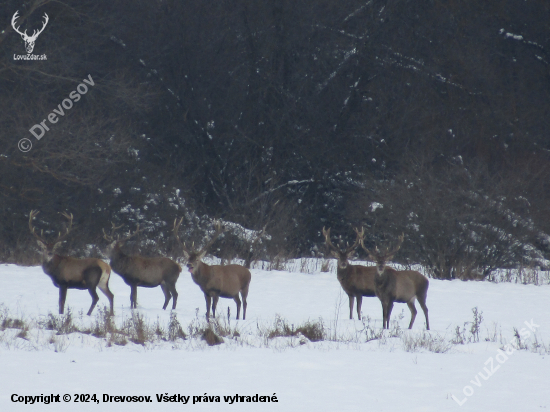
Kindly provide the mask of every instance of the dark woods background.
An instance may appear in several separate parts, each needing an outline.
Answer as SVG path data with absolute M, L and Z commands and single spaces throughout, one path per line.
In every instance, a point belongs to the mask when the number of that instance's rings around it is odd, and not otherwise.
M 354 241 L 353 226 L 365 225 L 368 245 L 393 241 L 403 231 L 406 239 L 396 260 L 427 265 L 438 278 L 485 276 L 498 267 L 541 264 L 550 253 L 550 112 L 550 3 L 546 1 L 500 0 L 471 1 L 383 0 L 336 2 L 332 0 L 178 1 L 6 1 L 0 2 L 0 256 L 3 261 L 22 262 L 38 258 L 27 226 L 30 209 L 42 210 L 34 225 L 52 236 L 63 226 L 60 211 L 74 213 L 76 226 L 63 251 L 79 255 L 98 255 L 105 245 L 101 231 L 116 222 L 127 232 L 141 224 L 141 253 L 180 254 L 170 234 L 174 217 L 184 217 L 182 237 L 200 242 L 214 217 L 256 230 L 266 227 L 267 236 L 252 249 L 259 258 L 326 255 L 321 229 L 325 225 L 346 241 Z M 27 131 L 45 118 L 90 74 L 96 84 L 38 141 Z M 45 11 L 51 20 L 36 42 L 34 54 L 47 54 L 47 61 L 14 61 L 13 54 L 25 54 L 24 44 L 9 22 L 17 9 L 22 30 L 39 28 Z M 217 255 L 231 257 L 249 254 L 251 243 L 234 231 L 218 241 Z M 26 136 L 34 145 L 28 154 L 18 151 L 17 142 Z

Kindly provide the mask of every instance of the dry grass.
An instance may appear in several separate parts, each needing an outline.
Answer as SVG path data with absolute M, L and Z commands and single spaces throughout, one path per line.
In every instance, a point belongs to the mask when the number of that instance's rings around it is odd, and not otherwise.
M 286 320 L 277 315 L 272 327 L 266 329 L 263 333 L 269 340 L 278 337 L 290 337 L 303 336 L 312 342 L 316 342 L 325 340 L 327 335 L 322 319 L 319 319 L 317 322 L 308 320 L 304 324 L 296 326 L 288 324 Z
M 362 328 L 340 333 L 335 322 L 334 327 L 326 327 L 323 319 L 311 320 L 294 325 L 278 315 L 271 323 L 256 324 L 257 331 L 250 330 L 250 323 L 237 322 L 232 324 L 230 318 L 221 317 L 211 318 L 209 323 L 197 314 L 186 327 L 181 325 L 175 312 L 171 312 L 169 322 L 163 322 L 158 318 L 151 322 L 140 312 L 132 311 L 131 315 L 117 323 L 106 307 L 98 308 L 95 318 L 75 317 L 69 308 L 64 316 L 49 314 L 41 319 L 28 319 L 21 315 L 13 316 L 5 306 L 0 303 L 0 345 L 1 349 L 34 350 L 47 349 L 62 353 L 75 341 L 87 341 L 94 346 L 107 347 L 132 343 L 150 348 L 163 347 L 163 343 L 173 343 L 172 349 L 182 348 L 183 341 L 187 340 L 186 347 L 203 348 L 207 345 L 214 346 L 224 343 L 229 346 L 242 345 L 280 349 L 292 348 L 312 342 L 326 341 L 329 348 L 336 344 L 354 345 L 359 349 L 368 342 L 377 341 L 379 346 L 399 347 L 408 352 L 428 351 L 435 353 L 446 353 L 458 345 L 473 344 L 485 341 L 511 345 L 516 349 L 546 355 L 550 353 L 550 342 L 546 343 L 534 334 L 527 334 L 519 327 L 510 332 L 507 340 L 496 323 L 490 330 L 482 329 L 483 313 L 476 308 L 472 308 L 472 320 L 450 330 L 451 338 L 432 331 L 403 331 L 400 326 L 403 316 L 399 315 L 391 322 L 389 331 L 377 328 L 368 316 L 362 318 Z M 238 327 L 246 327 L 243 337 Z
M 201 335 L 201 339 L 205 341 L 209 346 L 213 346 L 218 345 L 224 342 L 223 338 L 221 336 L 217 335 L 212 326 L 213 325 L 209 325 L 202 331 Z
M 401 339 L 403 345 L 403 349 L 408 352 L 416 352 L 424 349 L 436 353 L 446 353 L 452 349 L 452 343 L 448 341 L 443 337 L 438 334 L 434 335 L 428 331 L 424 331 L 419 334 L 406 333 L 402 334 Z

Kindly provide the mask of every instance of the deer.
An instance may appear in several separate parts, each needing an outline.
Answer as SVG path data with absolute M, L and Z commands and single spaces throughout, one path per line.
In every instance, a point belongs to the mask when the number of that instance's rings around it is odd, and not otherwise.
M 121 248 L 130 239 L 135 236 L 141 231 L 138 224 L 136 231 L 123 238 L 119 236 L 115 237 L 115 231 L 123 226 L 116 226 L 112 222 L 111 234 L 107 234 L 103 229 L 104 239 L 109 242 L 108 251 L 110 258 L 110 264 L 114 272 L 120 276 L 127 285 L 131 287 L 130 300 L 130 305 L 131 309 L 137 308 L 137 286 L 151 288 L 160 286 L 164 294 L 165 298 L 163 309 L 165 311 L 171 298 L 172 300 L 172 310 L 176 309 L 178 294 L 176 288 L 176 283 L 182 270 L 179 264 L 166 257 L 145 257 L 137 255 L 130 256 L 124 253 Z
M 359 320 L 361 320 L 361 309 L 363 296 L 370 297 L 376 297 L 374 280 L 376 271 L 376 266 L 351 265 L 348 261 L 350 257 L 354 254 L 356 249 L 364 237 L 364 228 L 360 231 L 356 228 L 354 229 L 356 233 L 356 238 L 354 244 L 345 249 L 341 249 L 334 246 L 330 239 L 330 227 L 327 231 L 323 226 L 323 233 L 326 243 L 332 254 L 338 260 L 337 273 L 337 278 L 341 285 L 344 292 L 349 296 L 350 319 L 353 319 L 353 313 L 354 301 L 357 300 L 357 315 Z
M 363 240 L 361 240 L 361 246 L 367 252 L 369 259 L 376 263 L 375 286 L 376 295 L 381 301 L 383 312 L 383 329 L 389 328 L 390 317 L 394 302 L 407 303 L 411 314 L 411 320 L 408 328 L 411 330 L 417 313 L 415 305 L 415 300 L 417 299 L 425 315 L 427 331 L 430 329 L 429 325 L 428 310 L 426 303 L 427 293 L 429 285 L 428 279 L 423 275 L 417 271 L 407 270 L 398 271 L 386 265 L 400 248 L 403 241 L 404 235 L 399 236 L 398 241 L 395 247 L 391 249 L 388 247 L 382 251 L 376 246 L 374 250 L 370 250 L 365 248 Z
M 93 258 L 79 258 L 57 255 L 56 250 L 61 244 L 70 232 L 72 227 L 73 215 L 63 212 L 62 215 L 68 220 L 68 224 L 65 229 L 64 233 L 59 232 L 57 238 L 51 241 L 46 241 L 43 235 L 43 230 L 39 236 L 32 224 L 33 219 L 40 213 L 35 210 L 31 210 L 29 214 L 29 228 L 43 252 L 43 261 L 42 266 L 43 270 L 51 279 L 56 287 L 59 288 L 59 314 L 63 314 L 68 289 L 73 289 L 88 290 L 92 298 L 92 303 L 86 315 L 90 316 L 100 298 L 96 291 L 96 287 L 100 289 L 108 299 L 110 304 L 110 314 L 114 315 L 114 295 L 110 290 L 108 285 L 111 272 L 110 266 L 106 263 L 99 259 Z
M 225 265 L 208 265 L 201 261 L 208 250 L 224 230 L 219 221 L 214 222 L 215 229 L 215 233 L 200 250 L 196 250 L 193 243 L 191 249 L 187 248 L 184 242 L 180 240 L 178 233 L 183 217 L 179 221 L 175 218 L 173 231 L 178 242 L 182 247 L 184 255 L 188 262 L 187 267 L 191 275 L 193 280 L 200 288 L 204 295 L 206 303 L 206 318 L 209 323 L 211 307 L 214 319 L 219 297 L 233 299 L 237 306 L 236 320 L 240 318 L 241 300 L 239 297 L 239 292 L 242 299 L 243 315 L 243 320 L 246 320 L 247 299 L 251 278 L 251 274 L 249 270 L 243 266 L 235 264 Z
M 42 28 L 39 30 L 34 30 L 33 35 L 29 36 L 27 35 L 27 31 L 23 32 L 19 31 L 19 27 L 20 26 L 16 27 L 16 21 L 18 17 L 18 11 L 16 11 L 12 18 L 11 24 L 13 28 L 22 38 L 25 43 L 25 47 L 28 54 L 32 53 L 34 48 L 36 39 L 42 32 L 45 28 L 48 23 L 49 19 L 48 15 L 44 12 L 44 20 Z

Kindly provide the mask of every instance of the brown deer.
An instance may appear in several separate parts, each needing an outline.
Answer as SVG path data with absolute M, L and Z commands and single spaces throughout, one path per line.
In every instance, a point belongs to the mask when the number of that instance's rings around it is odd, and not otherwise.
M 337 274 L 337 278 L 345 292 L 349 296 L 350 319 L 353 319 L 353 312 L 354 300 L 357 300 L 357 311 L 358 319 L 361 319 L 362 296 L 372 297 L 376 296 L 374 282 L 376 271 L 376 266 L 367 267 L 349 264 L 348 260 L 355 252 L 355 250 L 364 237 L 364 228 L 359 232 L 357 228 L 355 229 L 356 235 L 355 243 L 345 249 L 336 248 L 332 243 L 330 239 L 330 227 L 327 231 L 323 227 L 323 233 L 327 245 L 331 251 L 332 255 L 338 259 Z
M 63 234 L 60 232 L 55 240 L 48 242 L 43 237 L 43 233 L 39 236 L 32 225 L 33 219 L 38 215 L 38 211 L 32 210 L 29 215 L 29 228 L 31 232 L 37 239 L 38 244 L 43 251 L 43 261 L 42 266 L 43 270 L 52 280 L 55 286 L 59 288 L 59 314 L 63 314 L 66 297 L 67 293 L 67 289 L 78 289 L 83 290 L 87 289 L 92 297 L 92 303 L 87 314 L 89 317 L 99 300 L 99 297 L 96 291 L 97 286 L 107 297 L 110 304 L 110 310 L 111 316 L 114 312 L 114 296 L 108 286 L 111 270 L 110 266 L 106 263 L 99 259 L 91 258 L 86 258 L 82 259 L 58 255 L 55 251 L 72 229 L 73 214 L 61 213 L 69 222 Z
M 410 270 L 398 271 L 386 266 L 386 263 L 392 259 L 394 255 L 400 248 L 403 241 L 403 233 L 398 239 L 397 245 L 392 249 L 387 248 L 382 252 L 377 247 L 373 250 L 366 249 L 362 240 L 361 245 L 368 254 L 370 259 L 376 263 L 375 290 L 376 294 L 381 301 L 383 312 L 383 329 L 389 328 L 390 317 L 394 302 L 407 303 L 411 313 L 411 320 L 408 329 L 412 328 L 417 312 L 415 305 L 415 299 L 417 299 L 425 315 L 427 331 L 429 328 L 428 309 L 426 305 L 426 301 L 429 282 L 427 278 L 417 271 Z
M 183 219 L 182 217 L 179 221 L 175 220 L 173 230 L 177 240 L 181 245 L 185 256 L 188 261 L 187 266 L 191 274 L 193 280 L 200 288 L 204 294 L 206 302 L 207 313 L 206 314 L 207 320 L 209 320 L 211 307 L 214 318 L 219 297 L 233 299 L 237 306 L 237 312 L 236 319 L 239 319 L 241 306 L 240 294 L 242 298 L 243 314 L 243 321 L 246 317 L 247 299 L 251 278 L 251 274 L 249 270 L 243 266 L 234 264 L 228 265 L 207 265 L 201 261 L 211 246 L 223 231 L 220 221 L 215 222 L 215 233 L 202 249 L 196 251 L 193 244 L 192 249 L 188 249 L 184 243 L 180 241 L 178 234 L 179 227 Z
M 182 268 L 177 263 L 170 259 L 165 257 L 157 257 L 127 256 L 121 249 L 125 242 L 140 232 L 139 224 L 135 232 L 124 238 L 114 236 L 115 231 L 120 228 L 112 224 L 112 230 L 110 236 L 103 229 L 104 237 L 110 244 L 108 250 L 110 257 L 110 264 L 114 272 L 121 276 L 125 283 L 131 287 L 130 301 L 131 305 L 131 309 L 137 308 L 137 286 L 151 288 L 160 286 L 165 296 L 165 301 L 163 307 L 164 311 L 172 297 L 173 301 L 172 309 L 176 309 L 178 294 L 175 286 Z

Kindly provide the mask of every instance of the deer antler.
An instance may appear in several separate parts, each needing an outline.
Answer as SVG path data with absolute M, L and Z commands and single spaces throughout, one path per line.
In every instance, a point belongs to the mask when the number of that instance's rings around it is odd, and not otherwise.
M 112 226 L 110 235 L 107 234 L 103 228 L 104 239 L 105 239 L 109 242 L 115 242 L 120 243 L 125 242 L 139 233 L 143 231 L 143 229 L 140 229 L 138 223 L 135 231 L 129 235 L 123 238 L 121 238 L 117 235 L 115 239 L 115 234 L 116 230 L 120 229 L 123 225 L 117 226 L 112 222 L 111 221 Z
M 330 232 L 331 228 L 330 227 L 327 231 L 323 226 L 322 232 L 325 238 L 326 243 L 329 248 L 333 250 L 338 251 L 338 250 L 332 243 L 330 239 Z
M 354 243 L 350 247 L 349 245 L 345 250 L 341 250 L 333 245 L 330 239 L 330 227 L 327 231 L 324 227 L 322 231 L 325 238 L 326 243 L 328 247 L 337 252 L 341 253 L 348 254 L 357 248 L 364 238 L 364 228 L 362 227 L 360 232 L 357 227 L 353 229 L 356 233 L 356 239 Z
M 403 233 L 398 237 L 398 241 L 396 245 L 392 250 L 387 250 L 390 248 L 387 248 L 385 254 L 388 258 L 389 259 L 391 259 L 395 253 L 399 250 L 403 242 L 404 238 L 404 233 Z
M 60 213 L 67 219 L 68 219 L 69 223 L 65 230 L 65 232 L 63 235 L 60 230 L 57 238 L 54 242 L 54 244 L 60 243 L 61 242 L 65 239 L 72 229 L 73 215 L 65 212 Z
M 178 234 L 179 228 L 183 220 L 183 217 L 178 220 L 176 217 L 174 221 L 173 231 L 177 241 L 182 245 L 185 245 L 181 241 Z
M 177 217 L 174 221 L 174 225 L 173 230 L 175 236 L 178 242 L 182 247 L 184 252 L 188 257 L 191 253 L 195 253 L 199 256 L 203 256 L 212 245 L 217 239 L 225 230 L 221 225 L 221 221 L 215 221 L 214 223 L 216 231 L 212 238 L 206 243 L 200 251 L 195 252 L 194 245 L 194 241 L 190 249 L 187 248 L 184 242 L 181 241 L 178 234 L 179 228 L 184 218 L 177 219 Z
M 208 241 L 198 254 L 203 256 L 217 239 L 225 230 L 226 229 L 221 226 L 221 222 L 218 220 L 214 222 L 214 225 L 216 229 L 216 231 L 212 238 Z
M 382 253 L 376 245 L 374 250 L 370 250 L 365 247 L 362 239 L 361 241 L 361 245 L 370 258 L 370 259 L 375 261 L 377 260 L 386 262 L 391 259 L 400 248 L 403 242 L 404 238 L 403 232 L 398 238 L 398 242 L 391 251 L 389 247 L 385 248 Z
M 57 238 L 52 242 L 48 242 L 44 239 L 43 235 L 43 231 L 41 231 L 40 237 L 36 232 L 35 228 L 32 225 L 32 221 L 40 212 L 36 210 L 31 210 L 29 214 L 29 228 L 31 232 L 37 239 L 39 241 L 45 245 L 53 245 L 54 246 L 61 242 L 65 239 L 72 229 L 73 215 L 65 212 L 60 213 L 69 221 L 67 228 L 66 226 L 65 231 L 63 234 L 60 230 Z
M 185 243 L 180 240 L 178 232 L 179 232 L 179 228 L 183 220 L 183 217 L 178 220 L 179 219 L 175 218 L 174 223 L 173 231 L 177 241 L 182 247 L 185 254 L 189 255 L 190 253 L 189 249 L 186 247 Z
M 116 227 L 115 223 L 111 222 L 112 227 L 111 228 L 111 233 L 110 235 L 106 233 L 105 229 L 102 229 L 104 239 L 108 241 L 108 242 L 112 242 L 116 240 L 118 241 L 119 239 L 119 235 L 115 240 L 115 234 L 116 230 L 120 229 L 123 225 L 117 226 Z
M 357 228 L 353 228 L 356 233 L 356 239 L 353 245 L 347 248 L 345 252 L 347 254 L 356 249 L 364 238 L 364 228 L 362 227 L 360 232 Z
M 140 223 L 138 223 L 134 232 L 123 238 L 118 240 L 120 242 L 124 242 L 135 236 L 139 233 L 143 231 L 145 229 L 140 229 L 139 224 Z
M 40 236 L 36 233 L 35 229 L 32 225 L 32 221 L 40 212 L 36 210 L 31 210 L 29 214 L 29 228 L 31 232 L 37 239 L 39 241 L 45 245 L 48 243 L 44 240 L 43 236 L 43 232 L 41 232 L 41 236 Z

